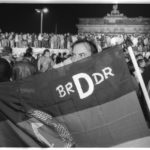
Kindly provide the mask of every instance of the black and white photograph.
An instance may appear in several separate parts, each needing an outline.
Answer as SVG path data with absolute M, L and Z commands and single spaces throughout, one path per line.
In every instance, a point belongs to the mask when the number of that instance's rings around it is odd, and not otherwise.
M 61 148 L 145 148 L 150 147 L 150 3 L 147 1 L 125 1 L 121 2 L 117 1 L 112 2 L 108 1 L 62 1 L 41 0 L 33 1 L 5 0 L 0 0 L 0 148 Z

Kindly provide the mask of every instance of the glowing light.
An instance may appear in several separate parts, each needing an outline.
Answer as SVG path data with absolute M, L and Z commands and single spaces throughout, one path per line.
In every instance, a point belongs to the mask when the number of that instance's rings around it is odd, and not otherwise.
M 48 9 L 46 8 L 44 8 L 42 9 L 44 13 L 48 13 Z
M 42 11 L 40 9 L 36 9 L 35 8 L 36 12 L 40 13 Z

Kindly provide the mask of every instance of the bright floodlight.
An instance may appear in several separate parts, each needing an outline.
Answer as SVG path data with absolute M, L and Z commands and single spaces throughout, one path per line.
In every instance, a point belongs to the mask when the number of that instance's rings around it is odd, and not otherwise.
M 48 9 L 47 8 L 43 8 L 43 12 L 46 13 L 48 12 Z
M 36 12 L 40 13 L 41 11 L 39 9 L 35 9 L 36 11 Z

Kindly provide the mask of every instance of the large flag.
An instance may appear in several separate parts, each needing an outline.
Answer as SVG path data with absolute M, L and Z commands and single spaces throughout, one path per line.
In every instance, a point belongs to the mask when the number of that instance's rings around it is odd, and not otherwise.
M 52 117 L 51 114 L 48 114 L 40 110 L 35 109 L 33 106 L 30 107 L 23 102 L 19 94 L 19 89 L 16 83 L 12 84 L 7 83 L 5 84 L 1 84 L 0 91 L 0 147 L 72 147 L 74 146 L 74 142 L 70 133 L 64 124 L 59 122 L 59 121 Z
M 0 110 L 1 114 L 0 129 L 0 146 L 31 146 L 35 147 L 40 146 L 44 146 L 59 147 L 76 145 L 78 147 L 105 147 L 112 146 L 138 138 L 149 136 L 150 132 L 145 119 L 135 91 L 136 90 L 124 59 L 123 53 L 120 47 L 111 48 L 99 54 L 97 54 L 72 64 L 27 78 L 21 81 L 0 84 Z

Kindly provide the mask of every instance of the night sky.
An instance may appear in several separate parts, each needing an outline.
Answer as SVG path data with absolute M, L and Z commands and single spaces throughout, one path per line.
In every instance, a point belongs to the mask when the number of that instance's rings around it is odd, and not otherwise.
M 39 14 L 34 10 L 37 8 L 42 8 L 46 7 L 50 10 L 48 14 L 44 14 L 44 20 L 43 31 L 49 33 L 55 32 L 56 30 L 56 23 L 57 25 L 57 33 L 66 33 L 68 32 L 73 33 L 77 33 L 77 30 L 76 25 L 78 22 L 78 18 L 83 17 L 88 18 L 99 17 L 103 17 L 112 10 L 112 4 L 4 4 L 0 3 L 0 28 L 1 28 L 3 32 L 16 32 L 21 33 L 19 32 L 26 33 L 39 33 L 40 31 L 40 14 Z M 141 16 L 146 17 L 150 17 L 150 4 L 119 4 L 119 8 L 120 12 L 125 14 L 126 16 L 131 17 L 136 17 Z

